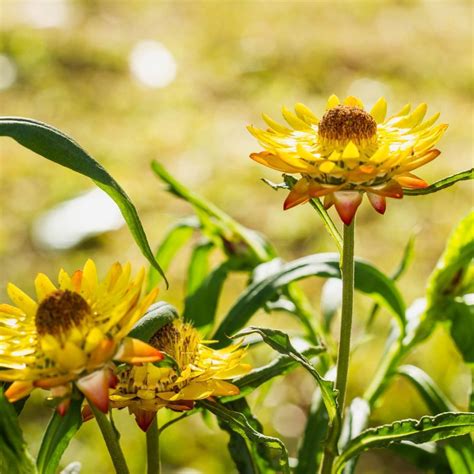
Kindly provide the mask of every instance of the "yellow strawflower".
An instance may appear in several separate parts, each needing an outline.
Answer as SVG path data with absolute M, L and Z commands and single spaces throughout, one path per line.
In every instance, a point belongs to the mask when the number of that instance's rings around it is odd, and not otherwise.
M 245 354 L 244 350 L 235 345 L 221 350 L 214 350 L 204 345 L 197 330 L 190 324 L 178 319 L 160 329 L 150 340 L 150 344 L 164 352 L 176 361 L 176 367 L 158 367 L 152 364 L 146 364 L 140 367 L 133 367 L 118 374 L 119 382 L 110 395 L 113 407 L 121 408 L 128 407 L 130 412 L 134 414 L 138 424 L 143 431 L 147 430 L 157 411 L 164 407 L 179 411 L 190 410 L 194 405 L 194 401 L 216 396 L 234 395 L 239 393 L 239 388 L 226 380 L 245 374 L 250 370 L 250 365 L 240 363 Z
M 75 272 L 70 276 L 61 268 L 58 279 L 59 286 L 55 286 L 45 274 L 39 273 L 35 280 L 36 302 L 12 283 L 8 284 L 7 292 L 14 305 L 0 304 L 0 369 L 0 380 L 13 382 L 5 392 L 8 399 L 13 402 L 27 395 L 36 387 L 50 389 L 52 396 L 61 399 L 57 410 L 63 415 L 68 407 L 73 383 L 81 391 L 100 409 L 106 413 L 109 404 L 108 390 L 116 381 L 112 359 L 133 364 L 159 360 L 164 357 L 158 350 L 138 340 L 126 337 L 132 326 L 146 311 L 156 297 L 157 289 L 141 299 L 144 270 L 142 269 L 134 279 L 130 279 L 131 268 L 129 263 L 122 267 L 118 262 L 114 264 L 103 281 L 98 280 L 95 263 L 88 259 L 83 269 Z
M 262 130 L 249 125 L 248 130 L 255 136 L 266 151 L 250 154 L 252 159 L 271 168 L 290 174 L 300 174 L 301 178 L 292 189 L 284 204 L 284 210 L 324 195 L 324 204 L 327 209 L 334 204 L 339 215 L 346 224 L 350 224 L 365 192 L 374 209 L 383 215 L 386 207 L 385 197 L 403 198 L 403 188 L 420 188 L 428 186 L 426 182 L 410 172 L 435 159 L 441 152 L 433 148 L 446 129 L 446 124 L 434 125 L 439 113 L 423 122 L 427 109 L 427 104 L 421 104 L 410 113 L 410 105 L 406 105 L 397 114 L 386 119 L 387 104 L 384 98 L 379 99 L 370 112 L 365 111 L 363 103 L 356 97 L 347 97 L 341 105 L 339 98 L 332 94 L 328 101 L 326 110 L 320 121 L 304 104 L 296 104 L 294 113 L 283 107 L 282 113 L 289 126 L 279 124 L 264 114 L 263 118 L 270 128 Z

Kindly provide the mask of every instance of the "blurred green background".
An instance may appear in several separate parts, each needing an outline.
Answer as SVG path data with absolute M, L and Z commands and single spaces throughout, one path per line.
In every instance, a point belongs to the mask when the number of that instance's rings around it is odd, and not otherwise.
M 278 182 L 279 174 L 247 159 L 259 147 L 245 129 L 246 124 L 262 125 L 262 110 L 278 120 L 280 106 L 303 102 L 321 115 L 327 95 L 358 95 L 369 106 L 384 94 L 393 113 L 406 103 L 428 102 L 430 113 L 441 111 L 441 121 L 451 125 L 439 145 L 442 155 L 418 173 L 429 182 L 471 167 L 473 118 L 472 7 L 469 1 L 225 1 L 191 2 L 2 0 L 0 74 L 1 114 L 32 117 L 51 124 L 71 135 L 111 172 L 135 202 L 152 245 L 156 246 L 170 224 L 190 212 L 190 207 L 168 195 L 149 169 L 151 159 L 159 160 L 183 183 L 209 198 L 242 223 L 266 234 L 286 260 L 310 253 L 336 250 L 313 210 L 307 205 L 284 213 L 281 209 L 285 193 L 272 190 L 259 181 L 262 176 Z M 36 272 L 42 271 L 54 278 L 61 265 L 72 272 L 90 255 L 104 272 L 114 260 L 131 260 L 136 267 L 146 264 L 126 228 L 103 234 L 72 249 L 56 250 L 43 247 L 31 236 L 34 223 L 46 210 L 93 187 L 89 181 L 32 154 L 9 139 L 1 139 L 0 291 L 4 302 L 6 282 L 12 281 L 31 293 Z M 431 196 L 389 201 L 386 216 L 379 216 L 365 201 L 358 213 L 356 252 L 389 273 L 396 266 L 409 235 L 416 232 L 415 262 L 399 284 L 408 302 L 423 295 L 426 280 L 441 252 L 450 230 L 473 206 L 473 187 L 465 182 Z M 225 448 L 227 437 L 213 423 L 206 425 L 198 415 L 170 428 L 163 436 L 164 473 L 197 474 L 233 473 L 233 468 Z M 252 397 L 252 405 L 269 433 L 283 437 L 294 457 L 314 387 L 308 375 L 298 370 Z M 442 327 L 408 359 L 428 371 L 461 410 L 466 408 L 469 376 Z M 362 342 L 354 353 L 350 375 L 349 397 L 360 395 L 371 379 L 389 327 L 388 314 L 380 313 L 370 342 Z M 64 463 L 81 460 L 84 473 L 112 473 L 112 468 L 94 423 L 86 423 L 64 456 Z M 420 416 L 428 411 L 416 394 L 404 381 L 395 381 L 373 416 L 373 423 L 388 422 L 396 418 Z M 144 472 L 145 458 L 144 436 L 125 413 L 117 414 L 118 426 L 123 429 L 122 443 L 133 473 Z M 42 403 L 43 394 L 35 394 L 21 418 L 34 453 L 50 412 Z M 382 450 L 362 456 L 357 473 L 418 472 Z M 160 296 L 180 308 L 187 252 L 168 271 L 171 287 Z M 295 322 L 285 315 L 259 315 L 253 323 L 296 330 Z M 354 339 L 360 338 L 370 303 L 358 296 Z M 244 286 L 244 279 L 234 278 L 226 287 L 223 310 Z M 318 309 L 321 280 L 313 279 L 304 284 Z M 273 355 L 263 353 L 252 361 L 257 366 Z

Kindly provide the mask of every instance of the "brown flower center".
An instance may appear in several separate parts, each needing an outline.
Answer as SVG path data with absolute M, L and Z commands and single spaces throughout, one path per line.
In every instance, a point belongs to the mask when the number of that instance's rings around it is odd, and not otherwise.
M 164 352 L 175 359 L 180 368 L 184 368 L 195 360 L 198 354 L 199 338 L 198 332 L 192 325 L 178 321 L 167 324 L 156 332 L 154 336 L 150 340 L 150 344 L 154 347 Z
M 87 302 L 77 293 L 67 290 L 57 290 L 51 294 L 40 303 L 36 314 L 35 321 L 36 329 L 40 335 L 48 334 L 57 335 L 70 329 L 75 326 L 79 326 L 85 319 L 91 315 L 91 309 Z
M 352 106 L 339 105 L 328 110 L 323 116 L 319 125 L 319 134 L 323 139 L 343 141 L 347 141 L 351 140 L 358 141 L 370 139 L 376 135 L 377 127 L 377 123 L 371 115 L 360 108 Z

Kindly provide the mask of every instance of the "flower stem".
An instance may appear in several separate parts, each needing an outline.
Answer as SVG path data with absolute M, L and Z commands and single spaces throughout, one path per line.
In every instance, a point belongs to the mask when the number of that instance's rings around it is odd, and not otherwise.
M 337 364 L 337 372 L 335 388 L 338 390 L 338 415 L 342 421 L 343 417 L 349 362 L 353 307 L 354 279 L 354 219 L 350 225 L 344 225 L 343 238 L 343 247 L 341 267 L 342 279 L 342 303 L 340 337 Z M 321 474 L 331 474 L 334 461 L 337 455 L 337 445 L 340 435 L 342 423 L 337 423 L 330 427 L 320 471 Z
M 147 474 L 161 474 L 161 468 L 160 449 L 159 440 L 160 432 L 158 428 L 158 414 L 156 414 L 153 420 L 146 433 L 147 459 Z
M 110 422 L 105 414 L 96 407 L 92 402 L 88 400 L 91 409 L 96 419 L 105 442 L 115 469 L 117 474 L 129 474 L 129 470 L 126 463 L 123 453 L 120 447 L 118 439 Z
M 337 363 L 336 388 L 338 391 L 338 403 L 340 413 L 343 413 L 345 399 L 349 362 L 353 307 L 354 279 L 354 219 L 350 225 L 344 225 L 343 238 L 343 250 L 341 270 L 342 272 L 342 305 L 340 334 L 339 349 Z

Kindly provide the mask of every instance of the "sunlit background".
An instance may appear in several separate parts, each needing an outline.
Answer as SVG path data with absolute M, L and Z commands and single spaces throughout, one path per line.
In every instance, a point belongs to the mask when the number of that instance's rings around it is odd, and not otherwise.
M 135 202 L 152 245 L 156 246 L 170 224 L 191 212 L 188 206 L 167 194 L 149 169 L 150 160 L 159 160 L 183 183 L 209 198 L 242 223 L 266 234 L 287 260 L 309 253 L 336 250 L 309 205 L 282 213 L 283 192 L 275 192 L 260 181 L 261 176 L 278 182 L 280 175 L 249 160 L 248 155 L 259 148 L 244 126 L 248 124 L 262 125 L 262 110 L 277 119 L 281 106 L 303 102 L 321 115 L 328 94 L 359 95 L 369 107 L 383 94 L 394 113 L 407 102 L 427 102 L 432 113 L 439 111 L 450 127 L 439 146 L 443 154 L 419 173 L 429 183 L 472 166 L 473 92 L 472 7 L 469 1 L 219 1 L 211 2 L 1 0 L 0 94 L 2 115 L 27 116 L 54 125 L 72 136 L 111 172 Z M 34 276 L 40 270 L 54 277 L 60 266 L 74 271 L 91 255 L 104 270 L 115 260 L 131 260 L 136 267 L 146 264 L 112 202 L 88 180 L 48 162 L 6 138 L 1 140 L 0 284 L 2 300 L 6 299 L 4 288 L 9 280 L 32 293 Z M 423 294 L 425 282 L 441 252 L 450 230 L 473 206 L 473 187 L 465 182 L 438 194 L 389 202 L 386 216 L 380 217 L 365 201 L 358 214 L 356 252 L 389 273 L 395 268 L 410 234 L 416 233 L 416 260 L 399 284 L 409 302 Z M 163 436 L 163 460 L 166 474 L 218 474 L 234 472 L 226 449 L 227 437 L 213 421 L 206 423 L 197 415 L 170 428 Z M 298 370 L 251 397 L 252 406 L 269 433 L 284 439 L 294 457 L 314 386 L 308 375 Z M 428 371 L 461 410 L 467 406 L 468 373 L 442 327 L 408 359 Z M 370 340 L 362 341 L 353 355 L 348 395 L 360 395 L 371 379 L 389 327 L 389 316 L 381 312 Z M 109 473 L 113 470 L 94 423 L 84 425 L 64 456 L 64 465 L 75 460 L 82 462 L 84 473 Z M 372 416 L 373 424 L 425 414 L 427 410 L 413 389 L 397 379 Z M 116 415 L 132 473 L 144 472 L 145 459 L 144 437 L 125 412 Z M 34 452 L 50 413 L 37 393 L 22 415 L 22 423 Z M 417 473 L 386 451 L 362 455 L 357 473 Z M 181 308 L 186 251 L 168 272 L 172 289 L 161 291 L 161 297 Z M 251 322 L 293 330 L 298 328 L 289 316 L 261 314 Z M 370 304 L 365 297 L 358 297 L 355 340 L 359 340 Z M 226 288 L 221 314 L 245 283 L 236 277 Z M 318 310 L 321 281 L 315 278 L 304 284 Z M 273 355 L 262 353 L 253 363 L 262 364 Z

